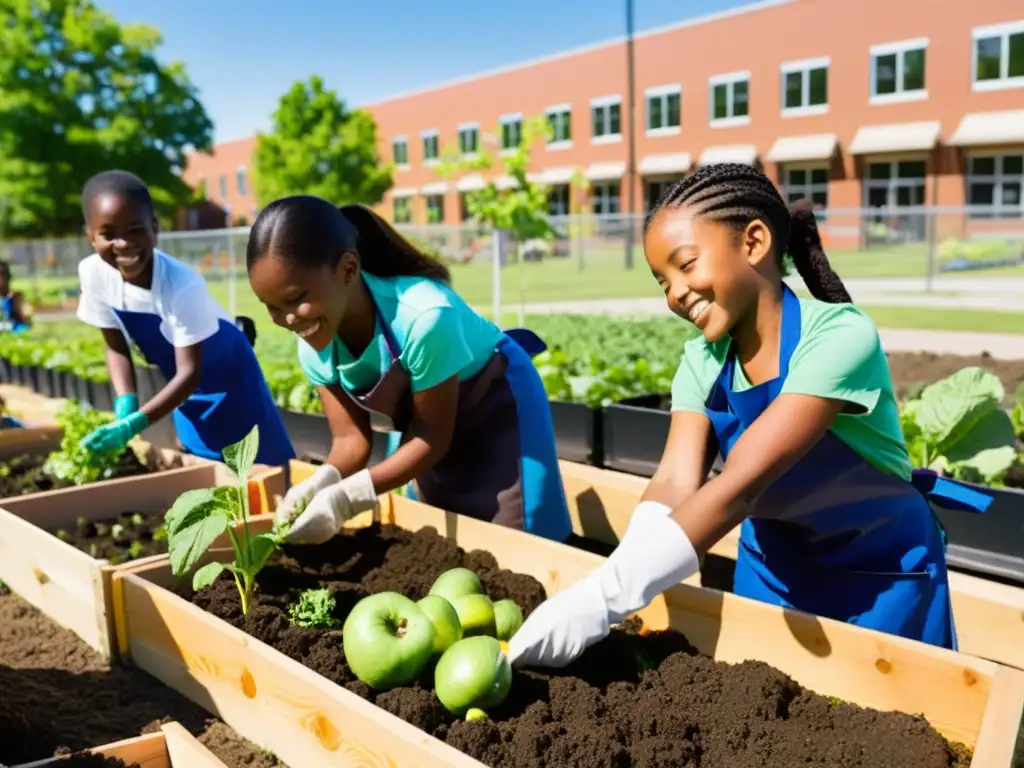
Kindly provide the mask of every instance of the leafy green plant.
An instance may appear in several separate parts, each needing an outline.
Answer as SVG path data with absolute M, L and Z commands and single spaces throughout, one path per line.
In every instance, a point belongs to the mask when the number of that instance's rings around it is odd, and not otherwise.
M 227 446 L 223 452 L 224 461 L 237 477 L 239 485 L 187 491 L 178 498 L 164 518 L 169 540 L 169 552 L 173 573 L 180 576 L 191 568 L 221 534 L 227 532 L 236 556 L 232 563 L 211 562 L 198 569 L 193 576 L 193 589 L 197 591 L 213 583 L 223 570 L 233 574 L 240 595 L 243 615 L 248 612 L 256 586 L 256 577 L 278 545 L 279 538 L 274 533 L 251 535 L 248 524 L 249 508 L 247 478 L 256 458 L 259 442 L 258 425 L 247 436 L 237 443 Z M 241 523 L 240 530 L 235 530 L 236 523 Z
M 308 589 L 301 594 L 297 602 L 289 606 L 288 613 L 290 622 L 295 626 L 330 628 L 336 623 L 333 614 L 336 602 L 328 589 Z
M 920 397 L 904 403 L 900 413 L 904 435 L 914 466 L 946 473 L 958 479 L 991 483 L 998 482 L 1016 459 L 1014 424 L 1009 415 L 999 407 L 1005 393 L 998 377 L 978 367 L 967 367 L 925 388 Z
M 58 479 L 70 481 L 77 485 L 89 483 L 112 476 L 125 449 L 101 453 L 93 453 L 81 447 L 81 441 L 94 430 L 113 421 L 114 417 L 109 413 L 83 407 L 75 400 L 69 400 L 56 415 L 63 430 L 63 437 L 59 448 L 48 456 L 42 468 L 45 473 Z

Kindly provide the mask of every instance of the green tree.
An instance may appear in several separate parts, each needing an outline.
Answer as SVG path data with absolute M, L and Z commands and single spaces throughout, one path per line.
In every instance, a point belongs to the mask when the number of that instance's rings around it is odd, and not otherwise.
M 380 202 L 392 183 L 392 165 L 382 165 L 377 153 L 376 142 L 377 128 L 372 115 L 361 109 L 349 110 L 333 90 L 326 90 L 320 77 L 314 76 L 307 82 L 297 81 L 283 96 L 273 116 L 273 132 L 258 136 L 254 156 L 253 182 L 259 204 L 263 206 L 280 197 L 298 194 L 315 195 L 337 204 L 352 203 L 374 204 Z
M 81 230 L 80 192 L 89 175 L 116 167 L 138 174 L 149 186 L 162 219 L 169 222 L 179 204 L 188 202 L 191 192 L 178 175 L 189 149 L 207 150 L 211 144 L 212 124 L 181 63 L 160 64 L 155 55 L 163 40 L 157 30 L 141 25 L 122 25 L 90 0 L 4 0 L 0 5 L 0 201 L 0 234 L 19 236 L 61 235 Z

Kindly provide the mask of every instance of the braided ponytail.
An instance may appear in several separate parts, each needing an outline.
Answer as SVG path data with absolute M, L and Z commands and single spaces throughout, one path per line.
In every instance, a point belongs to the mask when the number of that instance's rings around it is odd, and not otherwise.
M 776 248 L 776 255 L 781 266 L 785 252 L 789 252 L 800 275 L 815 298 L 828 303 L 852 302 L 850 297 L 838 275 L 833 271 L 825 255 L 809 201 L 798 201 L 791 212 L 771 180 L 760 170 L 744 164 L 713 164 L 698 168 L 694 173 L 670 186 L 646 216 L 644 228 L 645 235 L 656 215 L 663 209 L 685 205 L 694 210 L 695 217 L 722 222 L 741 232 L 753 220 L 763 220 L 771 231 L 775 242 L 787 246 Z

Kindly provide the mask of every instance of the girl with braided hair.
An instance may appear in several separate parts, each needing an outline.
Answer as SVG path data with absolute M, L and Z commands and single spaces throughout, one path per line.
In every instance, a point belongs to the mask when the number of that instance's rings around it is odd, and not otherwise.
M 899 421 L 898 403 L 874 322 L 853 305 L 841 281 L 828 265 L 808 205 L 791 212 L 767 176 L 748 165 L 707 165 L 667 190 L 645 222 L 644 253 L 672 311 L 702 332 L 688 343 L 672 387 L 672 422 L 662 460 L 633 515 L 621 543 L 606 562 L 575 585 L 540 605 L 510 642 L 509 657 L 515 665 L 564 666 L 630 614 L 648 605 L 659 593 L 699 571 L 699 557 L 738 524 L 742 525 L 733 591 L 742 596 L 954 649 L 957 640 L 950 608 L 944 537 L 928 503 L 983 512 L 992 499 L 963 485 L 912 468 Z M 783 256 L 787 251 L 815 298 L 799 299 L 783 281 Z M 724 460 L 723 472 L 707 480 L 710 465 L 719 452 Z

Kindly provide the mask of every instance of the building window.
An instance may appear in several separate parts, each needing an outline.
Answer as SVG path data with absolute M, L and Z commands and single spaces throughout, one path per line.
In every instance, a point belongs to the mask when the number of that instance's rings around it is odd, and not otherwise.
M 722 126 L 747 124 L 750 120 L 749 113 L 749 90 L 750 72 L 738 72 L 713 77 L 709 79 L 709 84 L 712 95 L 711 104 L 711 124 Z
M 971 218 L 1024 218 L 1024 198 L 1021 193 L 1024 186 L 1024 151 L 1010 154 L 974 156 L 969 158 L 967 176 L 967 203 L 971 206 L 986 206 L 993 209 L 968 212 Z
M 244 165 L 239 165 L 236 170 L 236 188 L 238 196 L 244 196 L 247 194 L 246 173 L 246 169 Z
M 672 184 L 676 183 L 681 176 L 677 178 L 669 178 L 650 180 L 645 181 L 645 206 L 647 211 L 651 210 L 657 202 Z
M 464 192 L 459 194 L 460 206 L 460 221 L 465 222 L 470 220 L 474 217 L 470 210 L 469 203 L 469 193 Z
M 227 175 L 219 175 L 219 192 L 220 198 L 222 202 L 226 200 L 228 195 L 228 190 Z
M 924 39 L 915 39 L 871 47 L 871 102 L 876 103 L 919 100 L 927 98 L 926 83 L 926 54 L 928 41 Z
M 476 154 L 479 150 L 479 124 L 475 123 L 468 123 L 459 126 L 458 130 L 460 154 L 465 156 Z
M 438 133 L 436 130 L 429 130 L 422 133 L 423 149 L 424 162 L 436 162 L 439 156 Z
M 396 224 L 407 224 L 412 222 L 412 214 L 410 202 L 410 198 L 406 197 L 393 198 L 393 219 Z
M 440 223 L 445 221 L 444 210 L 444 195 L 426 195 L 427 224 Z
M 546 110 L 546 116 L 551 132 L 548 142 L 549 148 L 567 147 L 571 145 L 571 105 L 565 104 L 551 107 Z
M 550 216 L 565 216 L 569 214 L 570 193 L 568 184 L 557 184 L 550 187 L 548 193 L 548 212 Z
M 926 235 L 927 216 L 921 210 L 899 213 L 898 209 L 913 209 L 924 205 L 927 169 L 927 161 L 904 161 L 868 162 L 864 191 L 865 208 L 882 209 L 866 218 L 864 223 L 869 244 L 886 244 L 924 241 Z
M 517 150 L 522 140 L 522 114 L 518 114 L 503 115 L 499 121 L 501 128 L 501 146 L 502 150 Z
M 808 115 L 825 113 L 828 109 L 828 74 L 830 61 L 827 57 L 790 63 L 782 65 L 782 114 L 787 115 Z
M 405 137 L 393 138 L 393 159 L 396 166 L 400 167 L 408 167 L 409 163 L 408 152 L 408 144 Z
M 621 140 L 621 97 L 616 95 L 592 100 L 591 104 L 592 118 L 592 138 L 593 144 Z
M 801 199 L 807 199 L 811 200 L 817 217 L 823 219 L 828 208 L 829 170 L 827 166 L 818 167 L 789 167 L 785 169 L 784 182 L 784 192 L 788 203 L 792 203 Z
M 590 189 L 590 195 L 592 206 L 592 213 L 599 215 L 608 215 L 620 213 L 620 181 L 594 183 Z
M 681 126 L 681 85 L 669 85 L 646 90 L 646 131 L 648 135 L 666 135 L 679 133 Z
M 974 30 L 973 80 L 974 90 L 998 90 L 1008 88 L 1024 87 L 1024 21 L 983 28 Z

